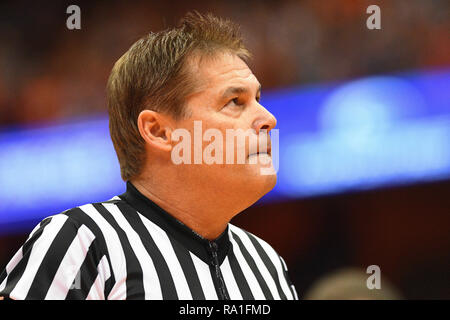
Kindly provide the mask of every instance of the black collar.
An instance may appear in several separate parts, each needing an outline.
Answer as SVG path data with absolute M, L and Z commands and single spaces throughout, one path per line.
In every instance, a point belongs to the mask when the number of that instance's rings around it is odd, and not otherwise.
M 204 238 L 175 218 L 141 193 L 137 189 L 130 181 L 127 181 L 126 188 L 126 192 L 118 196 L 141 214 L 157 225 L 172 237 L 206 263 L 210 263 L 211 259 L 211 246 L 214 242 L 217 246 L 217 252 L 220 265 L 225 258 L 231 245 L 228 233 L 228 225 L 224 232 L 217 238 L 213 241 Z

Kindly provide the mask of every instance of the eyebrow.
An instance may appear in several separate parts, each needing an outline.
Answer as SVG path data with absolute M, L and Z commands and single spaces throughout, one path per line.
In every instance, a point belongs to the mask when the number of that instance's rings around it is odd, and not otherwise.
M 228 87 L 224 92 L 222 96 L 222 100 L 223 99 L 231 95 L 238 94 L 246 93 L 250 90 L 246 87 Z M 261 84 L 260 84 L 257 90 L 257 93 L 261 93 Z

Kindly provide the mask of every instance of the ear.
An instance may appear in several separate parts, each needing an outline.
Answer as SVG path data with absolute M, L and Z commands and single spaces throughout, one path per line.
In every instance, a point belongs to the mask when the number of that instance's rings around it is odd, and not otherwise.
M 173 130 L 169 120 L 169 116 L 150 110 L 142 110 L 138 117 L 137 123 L 139 131 L 143 139 L 153 148 L 157 149 L 161 151 L 171 151 L 172 147 L 171 135 Z

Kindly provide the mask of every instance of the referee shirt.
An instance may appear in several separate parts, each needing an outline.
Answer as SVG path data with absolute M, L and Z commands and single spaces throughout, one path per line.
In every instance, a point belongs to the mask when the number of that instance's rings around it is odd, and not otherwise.
M 126 192 L 107 201 L 83 205 L 46 218 L 33 230 L 27 240 L 10 261 L 0 276 L 0 296 L 13 299 L 206 299 L 298 299 L 295 289 L 289 279 L 285 262 L 269 244 L 252 234 L 231 224 L 226 229 L 216 240 L 210 241 L 202 237 L 173 217 L 141 193 L 128 180 Z

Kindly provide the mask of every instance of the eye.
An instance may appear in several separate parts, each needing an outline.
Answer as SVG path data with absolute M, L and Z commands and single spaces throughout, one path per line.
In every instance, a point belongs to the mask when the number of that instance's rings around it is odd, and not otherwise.
M 242 106 L 245 104 L 241 102 L 238 97 L 237 97 L 232 99 L 225 105 L 228 106 Z

